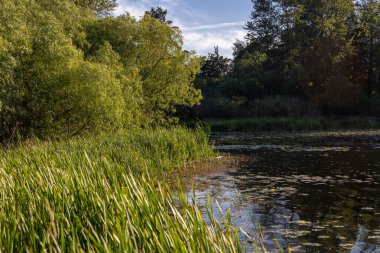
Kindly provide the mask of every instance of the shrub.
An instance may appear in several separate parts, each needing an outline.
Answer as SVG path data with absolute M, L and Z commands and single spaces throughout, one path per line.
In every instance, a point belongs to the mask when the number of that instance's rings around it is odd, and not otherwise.
M 360 103 L 353 111 L 360 114 L 365 115 L 380 116 L 380 97 L 375 95 L 369 98 L 367 96 L 363 96 L 363 97 Z
M 255 100 L 252 104 L 252 115 L 256 117 L 256 116 L 261 117 L 265 116 L 280 117 L 287 117 L 310 116 L 316 116 L 320 114 L 319 108 L 313 103 L 309 101 L 299 98 L 293 97 L 289 97 L 277 96 L 275 97 L 271 97 L 260 99 Z
M 229 118 L 247 116 L 248 112 L 245 109 L 245 105 L 248 101 L 244 98 L 240 97 L 229 98 L 225 97 L 217 97 L 213 98 L 205 99 L 199 109 L 199 116 L 203 118 Z

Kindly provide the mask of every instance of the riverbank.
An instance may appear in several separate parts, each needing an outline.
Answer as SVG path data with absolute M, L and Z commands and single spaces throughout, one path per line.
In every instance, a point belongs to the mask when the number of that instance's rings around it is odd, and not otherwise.
M 222 224 L 209 216 L 207 225 L 198 207 L 189 205 L 182 191 L 172 191 L 162 178 L 189 163 L 208 160 L 215 155 L 209 143 L 208 134 L 201 129 L 191 130 L 180 128 L 171 129 L 139 130 L 87 138 L 77 138 L 60 142 L 48 142 L 36 141 L 0 150 L 0 251 L 11 252 L 39 252 L 43 251 L 62 252 L 118 252 L 242 252 L 236 229 L 228 221 L 228 214 Z
M 380 120 L 375 118 L 328 118 L 324 117 L 310 118 L 291 118 L 287 117 L 273 118 L 262 118 L 253 118 L 227 119 L 205 120 L 205 123 L 210 126 L 212 132 L 256 132 L 279 131 L 289 131 L 293 132 L 300 131 L 333 130 L 345 130 L 368 129 L 380 129 Z
M 165 181 L 169 182 L 172 189 L 178 189 L 178 178 L 182 182 L 181 186 L 183 190 L 188 192 L 192 190 L 193 184 L 196 180 L 196 178 L 202 177 L 206 177 L 215 176 L 227 173 L 232 173 L 237 171 L 241 167 L 247 164 L 252 163 L 255 158 L 251 156 L 247 156 L 243 154 L 233 154 L 226 152 L 217 153 L 217 158 L 208 161 L 198 162 L 187 164 L 183 169 L 174 171 L 174 172 L 166 175 Z M 199 190 L 203 188 L 209 186 L 206 184 L 204 185 L 196 185 L 196 190 Z

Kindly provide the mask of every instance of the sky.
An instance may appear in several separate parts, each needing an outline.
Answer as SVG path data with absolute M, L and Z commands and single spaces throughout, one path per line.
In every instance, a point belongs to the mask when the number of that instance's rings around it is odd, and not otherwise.
M 137 18 L 143 16 L 144 12 L 152 7 L 160 6 L 168 10 L 168 18 L 173 21 L 175 26 L 179 26 L 183 32 L 184 40 L 184 46 L 186 50 L 195 50 L 198 54 L 203 55 L 214 51 L 214 46 L 218 46 L 220 54 L 228 57 L 232 57 L 232 47 L 236 39 L 243 39 L 246 33 L 243 28 L 244 24 L 249 18 L 250 13 L 252 9 L 252 5 L 250 0 L 118 0 L 119 6 L 115 13 L 117 15 L 122 14 L 126 11 Z

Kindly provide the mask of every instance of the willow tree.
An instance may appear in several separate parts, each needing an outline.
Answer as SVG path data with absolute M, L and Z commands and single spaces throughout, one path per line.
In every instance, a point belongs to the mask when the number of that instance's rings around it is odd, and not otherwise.
M 48 4 L 50 0 L 28 1 L 24 0 L 16 2 L 9 0 L 1 0 L 0 11 L 0 57 L 3 61 L 0 65 L 0 99 L 2 106 L 0 113 L 0 119 L 1 125 L 0 138 L 8 137 L 15 133 L 45 137 L 53 137 L 70 136 L 89 131 L 108 130 L 116 128 L 121 124 L 123 105 L 120 82 L 115 74 L 106 65 L 85 60 L 81 51 L 75 46 L 74 41 L 82 41 L 80 24 L 76 27 L 68 27 L 68 23 L 78 19 L 77 15 L 82 12 L 75 5 L 67 1 L 61 1 L 54 7 Z
M 146 116 L 142 118 L 143 124 L 155 125 L 160 124 L 166 124 L 177 120 L 173 116 L 178 106 L 192 106 L 198 103 L 201 99 L 201 93 L 193 87 L 193 82 L 200 69 L 199 59 L 194 53 L 190 53 L 183 50 L 182 36 L 180 30 L 163 23 L 149 15 L 145 15 L 142 19 L 138 21 L 128 15 L 124 15 L 117 17 L 110 17 L 99 20 L 88 29 L 88 34 L 87 39 L 90 46 L 85 54 L 89 57 L 97 51 L 100 46 L 107 42 L 120 57 L 120 61 L 123 65 L 124 69 L 127 73 L 133 72 L 138 74 L 134 83 L 138 82 L 141 88 L 141 99 L 140 104 L 142 114 Z

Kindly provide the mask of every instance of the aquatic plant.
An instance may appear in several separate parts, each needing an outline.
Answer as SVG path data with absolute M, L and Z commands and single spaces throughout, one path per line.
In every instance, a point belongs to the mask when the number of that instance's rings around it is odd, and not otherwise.
M 204 223 L 202 214 L 197 207 L 189 204 L 180 190 L 178 194 L 171 191 L 169 186 L 154 179 L 163 173 L 164 169 L 169 170 L 186 162 L 209 158 L 213 152 L 208 144 L 207 134 L 200 130 L 188 130 L 181 128 L 174 129 L 142 130 L 132 133 L 126 133 L 90 138 L 82 138 L 54 143 L 35 141 L 31 144 L 21 144 L 16 147 L 0 150 L 0 251 L 7 252 L 166 252 L 242 252 L 236 230 L 229 223 L 226 227 L 215 220 L 208 224 Z

